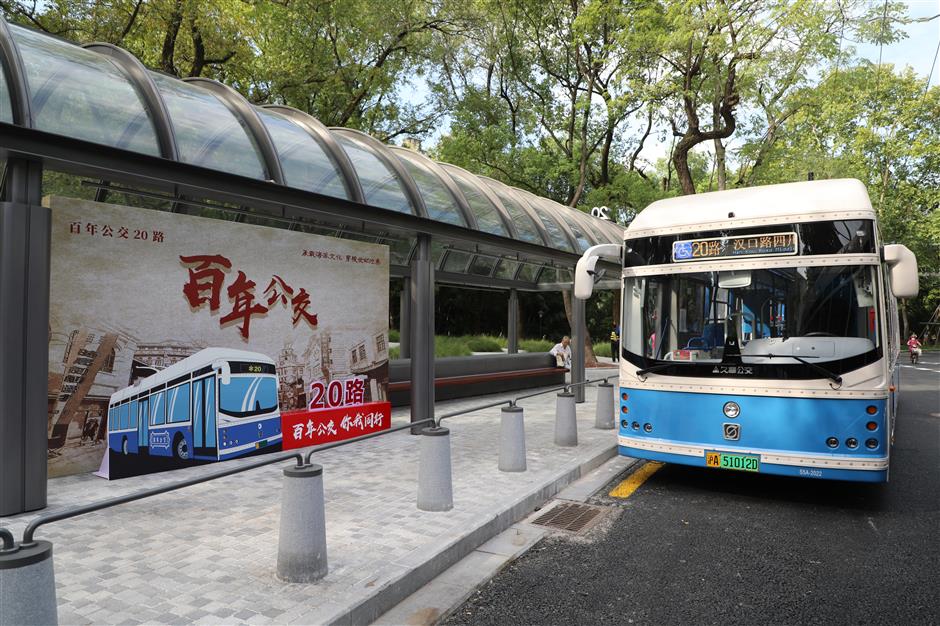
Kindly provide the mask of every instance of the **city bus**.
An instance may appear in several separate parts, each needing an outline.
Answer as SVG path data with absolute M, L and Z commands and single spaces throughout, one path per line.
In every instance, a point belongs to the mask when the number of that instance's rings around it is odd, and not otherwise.
M 108 441 L 111 454 L 174 458 L 178 461 L 213 461 L 229 459 L 280 445 L 282 436 L 278 399 L 278 383 L 274 361 L 260 353 L 220 348 L 206 348 L 111 395 L 108 416 Z
M 896 297 L 913 297 L 918 290 L 916 257 L 904 245 L 883 245 L 875 213 L 863 183 L 849 179 L 802 182 L 691 195 L 658 201 L 645 208 L 626 228 L 623 245 L 597 246 L 585 252 L 576 269 L 575 297 L 589 298 L 600 270 L 599 259 L 622 266 L 621 348 L 618 449 L 625 456 L 710 468 L 814 478 L 872 482 L 886 482 L 897 407 L 900 346 Z

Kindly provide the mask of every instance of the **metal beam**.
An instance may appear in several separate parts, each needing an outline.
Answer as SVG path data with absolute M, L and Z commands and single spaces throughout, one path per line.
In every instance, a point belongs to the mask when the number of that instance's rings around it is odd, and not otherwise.
M 518 337 L 519 315 L 519 308 L 518 291 L 510 288 L 508 302 L 507 329 L 508 353 L 513 354 L 518 353 Z
M 585 301 L 574 297 L 572 292 L 571 300 L 573 329 L 571 329 L 572 337 L 571 345 L 572 349 L 571 383 L 577 383 L 585 381 L 585 346 L 586 334 L 585 311 Z M 583 403 L 585 399 L 584 384 L 573 387 L 576 403 Z M 573 290 L 573 285 L 569 288 Z
M 49 209 L 40 205 L 42 174 L 40 163 L 14 159 L 7 164 L 6 202 L 0 203 L 0 509 L 0 515 L 11 515 L 46 507 L 47 439 L 49 280 L 51 217 Z
M 418 236 L 417 250 L 412 265 L 410 295 L 412 315 L 410 372 L 411 376 L 411 422 L 421 422 L 434 417 L 435 337 L 434 332 L 434 270 L 431 252 L 431 237 L 423 234 Z M 412 434 L 420 434 L 421 427 L 412 427 Z
M 33 127 L 33 118 L 31 106 L 31 97 L 24 63 L 6 21 L 0 16 L 0 49 L 7 86 L 10 94 L 10 101 L 13 122 L 18 125 L 26 127 Z

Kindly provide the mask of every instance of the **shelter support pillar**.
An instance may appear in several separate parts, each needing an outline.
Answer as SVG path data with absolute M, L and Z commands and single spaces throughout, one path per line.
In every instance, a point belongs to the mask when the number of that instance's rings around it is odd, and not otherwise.
M 514 354 L 518 352 L 519 301 L 517 289 L 510 289 L 509 293 L 507 323 L 507 332 L 508 354 Z
M 435 357 L 434 296 L 434 270 L 431 252 L 431 236 L 419 233 L 417 240 L 417 250 L 411 265 L 410 290 L 411 314 L 411 358 L 410 363 L 411 385 L 411 422 L 434 418 L 434 361 Z M 412 434 L 420 434 L 422 429 L 420 426 L 411 428 Z
M 399 319 L 400 333 L 400 358 L 411 358 L 411 278 L 409 277 L 404 279 L 399 301 L 400 307 L 400 315 Z
M 0 515 L 12 515 L 45 507 L 47 500 L 47 432 L 48 341 L 51 217 L 50 209 L 41 206 L 42 168 L 38 162 L 15 158 L 8 160 L 3 201 L 0 205 Z
M 571 343 L 572 362 L 571 369 L 571 383 L 579 383 L 585 381 L 585 347 L 586 333 L 585 310 L 585 300 L 575 298 L 572 293 L 571 301 L 572 305 L 572 321 L 573 325 Z M 572 388 L 577 403 L 583 403 L 585 399 L 585 392 L 584 385 L 579 385 Z

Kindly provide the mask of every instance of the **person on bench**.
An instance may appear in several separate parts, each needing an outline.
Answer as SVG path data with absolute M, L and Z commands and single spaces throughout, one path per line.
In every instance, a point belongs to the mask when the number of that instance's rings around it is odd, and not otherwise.
M 554 356 L 556 360 L 556 366 L 561 367 L 570 368 L 571 362 L 570 338 L 568 336 L 564 336 L 559 344 L 557 344 L 550 350 L 550 354 Z

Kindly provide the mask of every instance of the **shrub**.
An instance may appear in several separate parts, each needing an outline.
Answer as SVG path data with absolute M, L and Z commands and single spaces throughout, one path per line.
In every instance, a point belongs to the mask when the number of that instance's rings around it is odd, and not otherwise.
M 501 352 L 503 346 L 497 339 L 489 336 L 471 336 L 465 338 L 467 346 L 474 352 Z
M 398 347 L 392 347 L 388 349 L 389 359 L 396 359 L 400 358 L 400 348 Z
M 601 357 L 611 357 L 611 346 L 610 342 L 600 342 L 593 344 L 593 349 L 596 356 Z
M 396 342 L 396 343 L 400 342 L 400 334 L 399 330 L 395 329 L 390 329 L 388 333 L 388 338 L 389 342 Z
M 555 344 L 549 340 L 539 339 L 527 339 L 519 342 L 520 349 L 529 352 L 549 352 Z
M 472 355 L 472 351 L 462 337 L 441 336 L 439 335 L 435 337 L 435 357 L 462 356 L 468 356 Z

